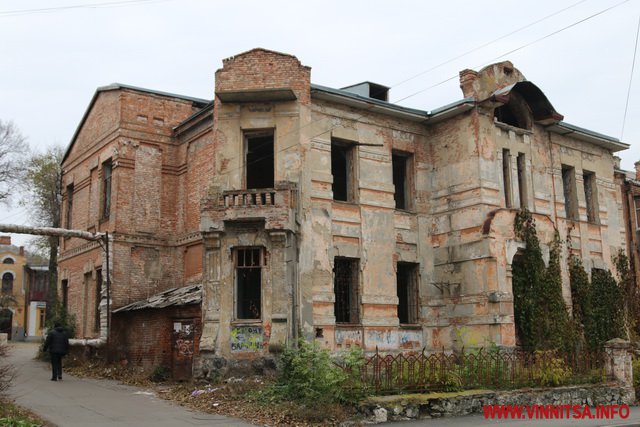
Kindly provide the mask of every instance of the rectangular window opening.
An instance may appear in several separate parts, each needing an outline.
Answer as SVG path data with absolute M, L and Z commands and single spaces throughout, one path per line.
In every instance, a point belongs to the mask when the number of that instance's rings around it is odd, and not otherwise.
M 334 312 L 336 323 L 346 323 L 355 324 L 359 323 L 359 291 L 358 293 L 359 283 L 358 266 L 359 264 L 358 259 L 336 257 L 334 260 L 334 291 L 335 297 Z
M 412 186 L 411 171 L 412 155 L 401 153 L 392 154 L 393 183 L 395 188 L 394 197 L 396 209 L 400 209 L 407 210 L 412 208 Z
M 61 281 L 62 299 L 63 306 L 65 310 L 68 310 L 68 279 L 67 281 L 66 279 Z
M 255 189 L 274 188 L 274 135 L 272 131 L 254 132 L 245 135 L 245 151 L 246 149 L 245 157 L 246 189 Z
M 261 318 L 261 288 L 263 257 L 263 252 L 262 248 L 250 247 L 252 248 L 240 248 L 235 250 L 236 276 L 236 319 L 244 320 Z
M 587 213 L 587 220 L 592 223 L 598 223 L 599 219 L 598 209 L 597 190 L 596 177 L 594 172 L 584 171 L 583 174 L 585 197 Z
M 526 178 L 526 162 L 524 153 L 518 153 L 517 160 L 517 172 L 519 192 L 520 206 L 521 209 L 528 209 L 528 196 Z
M 418 265 L 413 263 L 398 263 L 396 275 L 398 303 L 397 312 L 400 324 L 414 324 L 418 323 L 419 298 L 418 289 Z
M 94 328 L 95 332 L 100 332 L 100 305 L 102 293 L 102 271 L 97 269 L 96 274 L 96 284 L 95 307 L 95 311 Z
M 72 223 L 73 201 L 73 194 L 74 188 L 73 184 L 71 184 L 67 186 L 67 200 L 66 219 L 65 226 L 68 230 L 72 228 Z
M 511 177 L 511 157 L 509 149 L 502 149 L 502 162 L 503 180 L 505 199 L 505 205 L 508 209 L 512 207 Z
M 635 217 L 636 221 L 636 230 L 640 229 L 640 197 L 635 197 L 634 200 Z
M 332 191 L 333 191 L 333 200 L 351 202 L 355 201 L 355 194 L 354 185 L 355 177 L 354 146 L 338 141 L 332 140 L 331 147 L 331 170 L 333 177 Z
M 111 194 L 112 168 L 112 164 L 111 159 L 103 163 L 102 174 L 102 219 L 106 219 L 109 218 L 110 212 L 111 198 Z
M 578 205 L 576 188 L 575 171 L 574 167 L 562 165 L 562 176 L 565 207 L 566 219 L 576 220 L 579 218 L 578 213 Z

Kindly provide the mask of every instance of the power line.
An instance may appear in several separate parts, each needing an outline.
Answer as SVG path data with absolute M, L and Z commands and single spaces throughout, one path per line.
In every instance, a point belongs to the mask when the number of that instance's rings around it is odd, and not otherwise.
M 80 9 L 103 8 L 117 7 L 130 6 L 140 4 L 162 2 L 171 0 L 122 0 L 120 1 L 116 1 L 97 3 L 89 3 L 66 6 L 61 6 L 45 8 L 25 9 L 20 10 L 0 11 L 0 17 L 9 16 L 17 16 L 33 14 L 50 13 L 67 10 Z
M 488 65 L 501 58 L 521 50 L 532 45 L 578 25 L 618 7 L 625 3 L 629 2 L 631 0 L 624 0 L 616 4 L 580 20 L 573 23 L 553 32 L 502 54 L 497 56 L 490 60 L 473 68 L 479 68 Z M 413 93 L 396 101 L 399 102 L 407 99 L 440 85 L 457 77 L 457 74 L 447 79 L 436 84 Z
M 578 25 L 620 6 L 625 3 L 631 0 L 624 0 L 620 2 L 555 31 L 550 33 L 531 42 L 527 43 L 500 55 L 491 60 L 487 63 L 482 64 L 473 68 L 479 68 L 489 64 L 502 57 L 523 49 Z M 397 103 L 434 88 L 454 79 L 458 78 L 457 74 L 395 101 Z M 255 159 L 249 164 L 240 166 L 227 170 L 230 173 L 265 159 L 267 156 Z M 323 120 L 329 120 L 329 117 L 324 117 L 320 119 L 312 121 L 294 130 L 299 132 L 299 130 L 317 123 Z M 310 141 L 335 129 L 339 125 L 334 125 L 324 131 L 310 137 Z M 274 156 L 277 154 L 298 146 L 292 145 L 273 152 Z M 373 106 L 366 109 L 364 113 L 352 120 L 357 121 L 366 116 L 366 114 Z M 235 160 L 241 156 L 232 156 L 226 160 Z M 282 137 L 288 135 L 295 131 L 291 131 L 279 136 Z M 535 22 L 540 22 L 547 17 L 539 19 Z M 512 34 L 520 30 L 516 30 L 508 34 Z M 569 7 L 573 7 L 581 2 L 579 2 Z M 499 40 L 505 37 L 501 37 L 495 40 Z M 556 14 L 562 11 L 558 11 Z M 553 16 L 554 14 L 548 15 Z
M 559 14 L 583 3 L 588 0 L 581 0 L 576 3 L 545 16 L 528 24 L 518 28 L 510 32 L 490 41 L 478 46 L 430 68 L 412 76 L 391 86 L 396 87 L 407 82 L 430 72 L 454 61 L 477 51 L 506 38 L 531 27 L 535 25 Z
M 640 17 L 639 17 L 636 35 L 634 51 L 631 69 L 627 94 L 623 119 L 620 139 L 622 140 L 623 138 L 626 120 L 628 109 L 633 78 L 637 51 L 638 49 L 638 40 L 640 32 Z

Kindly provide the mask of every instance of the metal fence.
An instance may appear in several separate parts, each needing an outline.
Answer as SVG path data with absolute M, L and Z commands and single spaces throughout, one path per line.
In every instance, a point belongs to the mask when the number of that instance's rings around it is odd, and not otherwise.
M 556 351 L 539 351 L 531 353 L 518 350 L 504 350 L 491 348 L 451 353 L 442 352 L 426 354 L 424 350 L 420 353 L 381 354 L 376 348 L 375 354 L 366 357 L 361 367 L 353 369 L 345 368 L 351 376 L 352 387 L 369 394 L 391 394 L 407 392 L 452 391 L 483 388 L 488 389 L 510 389 L 526 387 L 539 387 L 606 382 L 604 352 L 594 352 L 564 353 Z

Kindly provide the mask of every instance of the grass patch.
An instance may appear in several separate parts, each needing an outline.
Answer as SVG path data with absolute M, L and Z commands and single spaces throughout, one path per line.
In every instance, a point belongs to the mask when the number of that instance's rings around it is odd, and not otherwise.
M 31 412 L 19 406 L 7 399 L 0 399 L 0 426 L 7 427 L 46 427 L 52 426 Z

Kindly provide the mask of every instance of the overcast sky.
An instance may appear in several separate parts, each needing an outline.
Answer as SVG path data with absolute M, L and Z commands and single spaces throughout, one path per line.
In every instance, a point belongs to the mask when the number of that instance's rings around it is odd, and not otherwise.
M 623 135 L 622 128 L 640 12 L 640 0 L 543 0 L 506 2 L 502 0 L 464 1 L 243 1 L 167 0 L 138 1 L 80 0 L 0 0 L 0 119 L 13 121 L 36 150 L 55 144 L 67 146 L 96 88 L 115 82 L 208 99 L 213 97 L 214 71 L 221 67 L 222 59 L 258 46 L 292 54 L 312 68 L 312 82 L 338 88 L 367 80 L 391 86 L 390 101 L 428 111 L 462 98 L 456 74 L 464 68 L 478 69 L 490 63 L 509 58 L 526 77 L 540 87 L 566 122 L 621 139 L 632 147 L 621 154 L 623 168 L 632 169 L 634 161 L 640 160 L 640 62 L 638 57 Z M 0 223 L 28 223 L 28 214 L 21 208 L 11 210 L 0 204 Z M 19 243 L 26 242 L 24 237 L 13 238 Z

